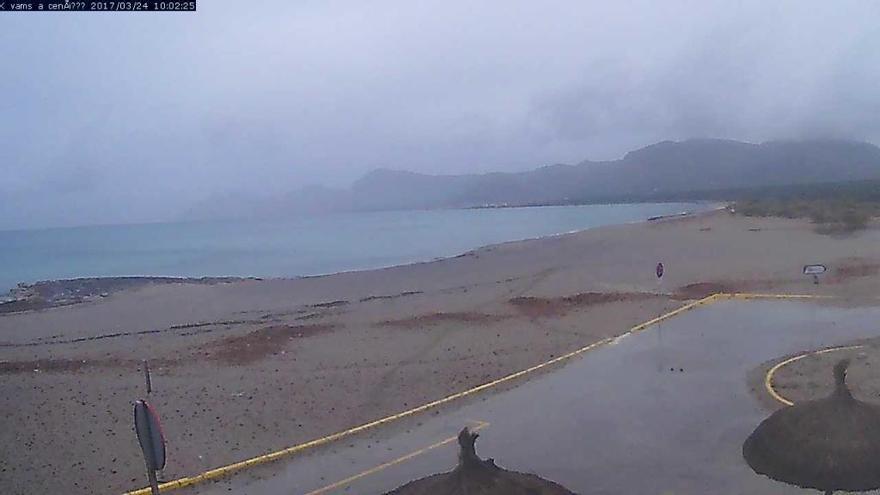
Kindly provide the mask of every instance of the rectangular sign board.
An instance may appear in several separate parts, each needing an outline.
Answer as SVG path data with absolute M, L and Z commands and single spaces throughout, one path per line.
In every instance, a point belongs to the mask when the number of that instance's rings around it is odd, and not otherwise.
M 816 275 L 820 274 L 825 273 L 827 269 L 825 265 L 819 264 L 812 264 L 810 265 L 805 265 L 803 268 L 803 273 L 806 275 Z

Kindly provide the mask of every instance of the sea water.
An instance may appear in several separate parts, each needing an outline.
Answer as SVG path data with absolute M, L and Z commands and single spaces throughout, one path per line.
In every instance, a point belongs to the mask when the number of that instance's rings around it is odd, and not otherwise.
M 664 203 L 660 204 L 639 204 L 367 212 L 336 214 L 281 220 L 192 222 L 97 226 L 33 230 L 0 231 L 0 295 L 20 282 L 100 276 L 171 276 L 190 277 L 215 276 L 293 277 L 390 266 L 457 255 L 480 246 L 514 240 L 547 236 L 606 225 L 643 221 L 650 217 L 709 209 L 709 204 Z

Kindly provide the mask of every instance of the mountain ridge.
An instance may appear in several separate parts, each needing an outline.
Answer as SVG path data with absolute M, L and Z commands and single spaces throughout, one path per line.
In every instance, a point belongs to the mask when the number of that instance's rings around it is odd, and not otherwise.
M 630 151 L 618 160 L 602 161 L 585 160 L 575 164 L 552 164 L 521 172 L 493 172 L 477 174 L 438 175 L 386 168 L 371 171 L 355 181 L 349 189 L 333 189 L 317 186 L 275 197 L 251 200 L 221 201 L 210 199 L 188 211 L 189 218 L 213 218 L 279 216 L 316 212 L 474 207 L 496 205 L 512 206 L 523 205 L 659 200 L 675 197 L 687 192 L 697 199 L 700 191 L 736 190 L 740 188 L 796 185 L 880 179 L 880 148 L 868 142 L 826 139 L 772 141 L 753 143 L 725 139 L 700 138 L 681 141 L 662 141 Z

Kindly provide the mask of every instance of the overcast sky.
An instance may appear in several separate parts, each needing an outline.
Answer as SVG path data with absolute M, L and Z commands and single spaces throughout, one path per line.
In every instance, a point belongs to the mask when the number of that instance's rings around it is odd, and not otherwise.
M 265 0 L 258 2 L 200 0 L 198 13 L 89 14 L 85 13 L 0 14 L 0 140 L 0 229 L 172 219 L 196 200 L 218 193 L 276 194 L 309 184 L 345 186 L 372 168 L 387 167 L 434 173 L 521 170 L 551 163 L 616 158 L 631 149 L 664 139 L 723 137 L 753 141 L 810 136 L 833 136 L 880 142 L 880 3 L 871 1 L 668 1 L 618 2 L 551 1 L 331 1 Z

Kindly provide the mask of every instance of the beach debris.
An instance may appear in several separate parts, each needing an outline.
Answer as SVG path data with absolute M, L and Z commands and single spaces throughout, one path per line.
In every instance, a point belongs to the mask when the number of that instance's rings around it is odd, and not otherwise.
M 449 472 L 434 475 L 411 482 L 385 494 L 388 495 L 575 495 L 562 486 L 534 475 L 509 471 L 498 467 L 492 459 L 481 460 L 475 452 L 475 442 L 479 435 L 465 428 L 458 434 L 458 442 L 460 447 L 459 462 L 456 468 Z
M 788 484 L 821 491 L 828 495 L 836 491 L 867 491 L 880 488 L 880 406 L 858 400 L 853 397 L 846 383 L 846 371 L 850 361 L 845 359 L 834 365 L 835 389 L 829 396 L 821 399 L 801 402 L 775 412 L 761 423 L 746 440 L 742 449 L 744 459 L 755 472 Z

